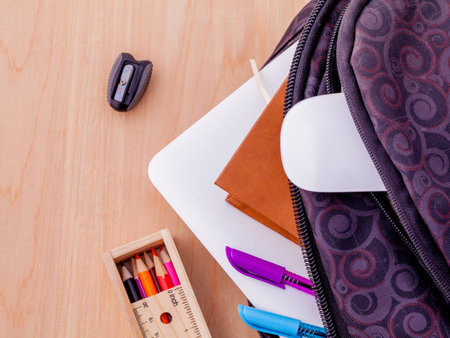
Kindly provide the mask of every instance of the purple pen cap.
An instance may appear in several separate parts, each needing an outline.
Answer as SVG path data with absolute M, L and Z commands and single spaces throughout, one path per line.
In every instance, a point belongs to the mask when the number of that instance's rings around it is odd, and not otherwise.
M 278 265 L 264 260 L 241 251 L 226 246 L 226 254 L 229 261 L 232 266 L 241 273 L 248 276 L 270 284 L 281 288 L 285 290 L 285 285 L 281 283 L 283 275 L 287 270 L 283 267 Z

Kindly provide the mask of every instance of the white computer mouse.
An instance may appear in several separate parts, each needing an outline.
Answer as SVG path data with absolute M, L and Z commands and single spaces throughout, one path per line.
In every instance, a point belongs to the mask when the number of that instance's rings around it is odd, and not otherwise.
M 301 101 L 292 107 L 286 115 L 282 125 L 280 142 L 282 163 L 286 174 L 291 181 L 300 188 L 311 191 L 326 192 L 386 191 L 386 190 L 376 169 L 362 141 L 352 118 L 343 93 L 337 93 L 308 98 Z

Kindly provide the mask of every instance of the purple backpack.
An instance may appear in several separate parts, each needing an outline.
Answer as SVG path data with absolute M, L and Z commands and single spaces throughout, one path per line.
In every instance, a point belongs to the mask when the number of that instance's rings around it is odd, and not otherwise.
M 309 97 L 338 92 L 344 93 L 355 124 L 388 192 L 334 193 L 319 193 L 303 190 L 290 183 L 291 193 L 300 241 L 319 309 L 328 336 L 379 337 L 450 337 L 450 208 L 449 204 L 450 182 L 449 164 L 450 160 L 450 2 L 446 0 L 317 0 L 308 4 L 294 20 L 271 58 L 277 55 L 298 39 L 298 43 L 290 71 L 286 93 L 284 115 L 296 103 Z

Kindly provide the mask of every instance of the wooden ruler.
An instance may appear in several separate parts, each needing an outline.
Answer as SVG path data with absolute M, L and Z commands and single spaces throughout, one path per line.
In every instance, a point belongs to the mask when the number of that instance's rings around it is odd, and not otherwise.
M 132 304 L 132 308 L 144 338 L 181 337 L 201 338 L 202 336 L 195 316 L 189 303 L 188 298 L 183 287 L 180 285 L 171 289 L 162 292 L 156 295 L 146 298 Z M 161 321 L 161 316 L 164 312 L 170 314 L 171 322 L 166 324 Z

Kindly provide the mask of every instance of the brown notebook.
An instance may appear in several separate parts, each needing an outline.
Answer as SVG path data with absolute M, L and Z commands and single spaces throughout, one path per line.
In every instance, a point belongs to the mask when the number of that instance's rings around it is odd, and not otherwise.
M 271 100 L 263 112 L 218 178 L 214 183 L 229 193 L 226 201 L 253 218 L 298 244 L 298 239 L 288 181 L 282 167 L 280 151 L 280 132 L 283 119 L 283 109 L 286 80 Z

